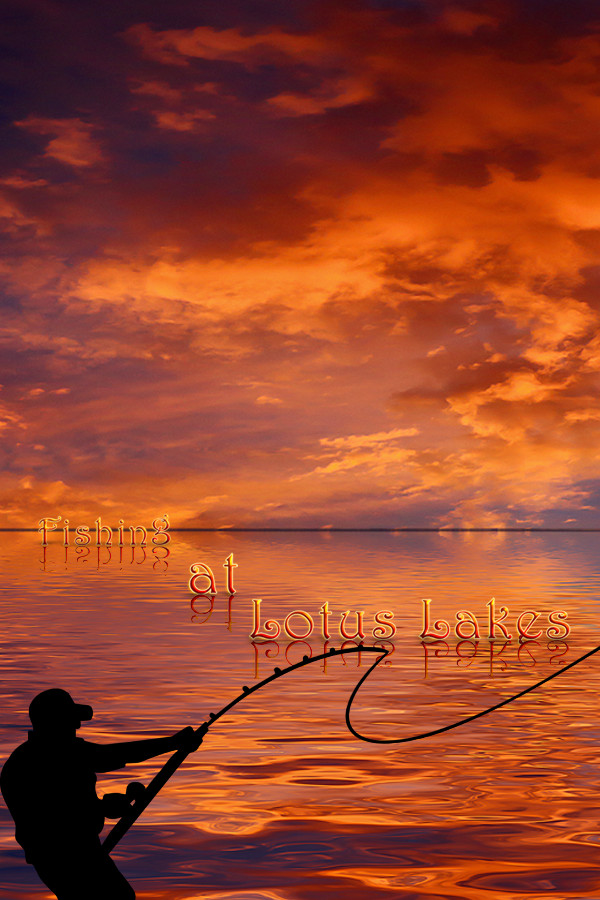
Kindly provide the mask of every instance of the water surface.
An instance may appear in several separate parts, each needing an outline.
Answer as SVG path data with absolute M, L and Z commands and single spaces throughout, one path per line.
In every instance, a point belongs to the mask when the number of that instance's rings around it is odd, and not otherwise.
M 0 652 L 3 685 L 0 742 L 2 761 L 26 735 L 29 699 L 47 687 L 61 686 L 96 710 L 80 734 L 100 742 L 162 735 L 201 721 L 274 669 L 343 643 L 338 624 L 345 611 L 348 634 L 356 630 L 356 612 L 362 612 L 366 644 L 374 644 L 375 614 L 387 609 L 397 630 L 385 645 L 393 652 L 359 693 L 352 722 L 368 736 L 399 737 L 435 728 L 485 708 L 539 680 L 598 644 L 599 567 L 596 535 L 570 534 L 173 533 L 169 557 L 126 547 L 67 553 L 55 534 L 44 555 L 37 534 L 3 535 Z M 363 653 L 305 667 L 255 694 L 222 719 L 126 836 L 113 855 L 141 898 L 156 900 L 311 900 L 315 898 L 475 898 L 600 897 L 598 767 L 600 661 L 597 656 L 519 701 L 472 724 L 420 742 L 381 746 L 356 740 L 344 726 L 347 696 L 371 660 Z M 11 821 L 4 806 L 0 807 L 1 899 L 49 897 L 14 841 Z M 471 609 L 480 623 L 481 640 L 459 640 L 451 633 L 445 642 L 424 647 L 420 640 L 423 598 L 430 598 L 433 614 L 454 624 L 456 610 Z M 314 619 L 315 630 L 307 640 L 250 641 L 255 598 L 261 598 L 262 624 L 300 609 Z M 214 570 L 218 591 L 212 607 L 208 598 L 193 598 L 188 588 L 190 564 L 202 561 Z M 165 757 L 99 779 L 99 792 L 119 789 L 131 780 L 148 781 Z M 508 607 L 513 640 L 488 642 L 486 603 Z M 528 608 L 540 612 L 540 638 L 520 645 L 515 636 L 515 619 Z M 563 641 L 547 638 L 548 612 L 566 610 L 571 632 Z M 223 564 L 234 553 L 236 595 L 229 599 Z M 288 621 L 298 634 L 307 628 L 305 615 Z M 327 602 L 329 642 L 320 634 Z

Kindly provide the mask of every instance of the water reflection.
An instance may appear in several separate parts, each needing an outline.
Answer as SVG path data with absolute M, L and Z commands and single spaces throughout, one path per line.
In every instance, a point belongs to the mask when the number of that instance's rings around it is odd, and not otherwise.
M 1 751 L 3 760 L 26 732 L 28 700 L 46 687 L 61 686 L 98 711 L 84 735 L 102 741 L 159 735 L 202 720 L 272 669 L 323 651 L 325 641 L 318 628 L 306 640 L 251 641 L 254 599 L 261 598 L 268 617 L 283 623 L 292 610 L 304 610 L 320 625 L 319 610 L 328 602 L 331 647 L 341 645 L 338 624 L 344 611 L 363 611 L 365 624 L 382 608 L 394 612 L 393 653 L 362 691 L 352 717 L 360 731 L 381 737 L 400 736 L 466 717 L 537 681 L 599 643 L 598 608 L 600 573 L 594 535 L 220 534 L 173 533 L 165 568 L 148 550 L 130 562 L 132 547 L 114 548 L 108 564 L 103 546 L 101 564 L 80 564 L 49 537 L 45 569 L 37 534 L 11 535 L 0 549 L 2 580 L 0 660 L 3 684 Z M 595 857 L 598 845 L 597 764 L 599 663 L 593 659 L 514 704 L 464 728 L 417 744 L 375 746 L 356 741 L 345 729 L 343 715 L 347 696 L 370 661 L 357 655 L 307 667 L 256 694 L 216 726 L 201 750 L 185 764 L 119 846 L 120 866 L 143 898 L 238 900 L 290 900 L 294 898 L 448 897 L 599 896 Z M 572 631 L 565 640 L 501 641 L 460 640 L 451 634 L 441 643 L 421 642 L 422 598 L 432 598 L 436 617 L 454 623 L 456 610 L 471 609 L 485 626 L 486 605 L 492 596 L 515 617 L 529 609 L 567 611 Z M 11 822 L 0 809 L 1 899 L 44 897 L 13 839 Z M 188 586 L 190 565 L 203 562 L 217 572 L 216 596 L 192 599 Z M 156 767 L 148 762 L 100 783 L 103 790 L 117 790 L 130 779 L 149 780 Z M 232 552 L 236 562 L 236 595 L 229 595 L 222 564 Z M 350 614 L 345 626 L 350 634 L 357 619 Z M 300 617 L 288 623 L 300 632 Z

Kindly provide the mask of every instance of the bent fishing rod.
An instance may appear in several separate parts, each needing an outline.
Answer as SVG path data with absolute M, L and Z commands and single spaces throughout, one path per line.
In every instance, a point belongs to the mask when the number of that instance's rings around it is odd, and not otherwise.
M 371 738 L 362 734 L 352 725 L 350 715 L 353 703 L 362 685 L 378 665 L 383 661 L 390 651 L 383 648 L 360 645 L 352 648 L 333 649 L 314 657 L 304 656 L 302 661 L 283 669 L 275 667 L 273 674 L 250 688 L 244 686 L 241 694 L 216 713 L 209 713 L 209 719 L 193 731 L 193 738 L 188 746 L 178 749 L 151 781 L 140 796 L 136 797 L 131 806 L 108 834 L 102 845 L 109 854 L 156 795 L 190 753 L 197 749 L 210 726 L 245 698 L 283 675 L 317 661 L 346 653 L 361 652 L 373 652 L 379 654 L 379 658 L 371 665 L 355 686 L 347 703 L 345 717 L 348 729 L 357 738 L 366 742 L 378 744 L 393 744 L 406 743 L 435 736 L 472 722 L 515 701 L 564 673 L 600 651 L 599 645 L 536 683 L 488 708 L 442 727 L 401 738 Z
M 194 730 L 189 744 L 178 749 L 152 779 L 140 794 L 136 796 L 131 805 L 107 835 L 102 845 L 109 854 L 190 753 L 197 749 L 208 730 L 214 723 L 240 702 L 268 684 L 289 673 L 315 662 L 348 653 L 364 652 L 378 653 L 382 660 L 390 651 L 383 648 L 359 645 L 351 648 L 331 648 L 328 652 L 312 657 L 304 656 L 302 660 L 283 669 L 275 667 L 273 673 L 252 687 L 244 686 L 240 694 L 216 713 L 210 713 L 207 721 Z M 372 672 L 373 665 L 367 671 Z

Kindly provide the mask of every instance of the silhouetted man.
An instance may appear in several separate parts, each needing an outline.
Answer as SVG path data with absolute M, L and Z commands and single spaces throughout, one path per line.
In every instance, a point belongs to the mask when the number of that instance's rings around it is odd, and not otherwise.
M 30 704 L 29 713 L 33 728 L 28 735 L 28 740 L 17 748 L 5 763 L 0 776 L 0 786 L 7 806 L 15 822 L 15 837 L 25 852 L 26 860 L 34 866 L 41 879 L 60 900 L 134 900 L 136 894 L 107 853 L 102 849 L 99 836 L 104 824 L 103 802 L 95 795 L 96 773 L 109 771 L 193 744 L 195 736 L 192 728 L 188 727 L 170 737 L 104 745 L 87 742 L 75 735 L 82 721 L 92 719 L 93 711 L 90 706 L 76 704 L 66 690 L 50 689 L 38 694 Z M 115 813 L 115 795 L 111 795 L 113 808 L 108 814 L 118 818 L 125 806 Z

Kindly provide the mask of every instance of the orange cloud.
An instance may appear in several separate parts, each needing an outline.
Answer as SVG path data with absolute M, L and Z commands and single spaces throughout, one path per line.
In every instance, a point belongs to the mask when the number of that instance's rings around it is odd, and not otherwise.
M 172 64 L 184 64 L 188 58 L 198 58 L 210 60 L 226 60 L 252 66 L 262 59 L 290 59 L 317 62 L 322 62 L 327 57 L 327 44 L 316 35 L 287 33 L 277 28 L 251 35 L 242 34 L 239 28 L 219 29 L 203 26 L 188 30 L 182 29 L 177 30 L 155 31 L 145 23 L 131 27 L 126 33 L 127 38 L 140 47 L 144 54 L 163 63 Z
M 266 103 L 279 115 L 298 116 L 322 114 L 327 110 L 341 108 L 364 102 L 373 96 L 373 91 L 359 78 L 348 77 L 322 82 L 317 91 L 310 95 L 289 92 L 285 92 L 269 98 Z
M 97 143 L 92 136 L 93 127 L 79 118 L 58 119 L 30 116 L 27 119 L 14 123 L 18 126 L 36 134 L 53 136 L 46 146 L 45 156 L 76 168 L 85 168 L 102 163 L 103 155 Z
M 208 121 L 215 118 L 214 114 L 205 110 L 196 110 L 182 113 L 171 110 L 155 111 L 156 124 L 160 128 L 183 132 L 188 132 L 197 130 L 201 123 Z

